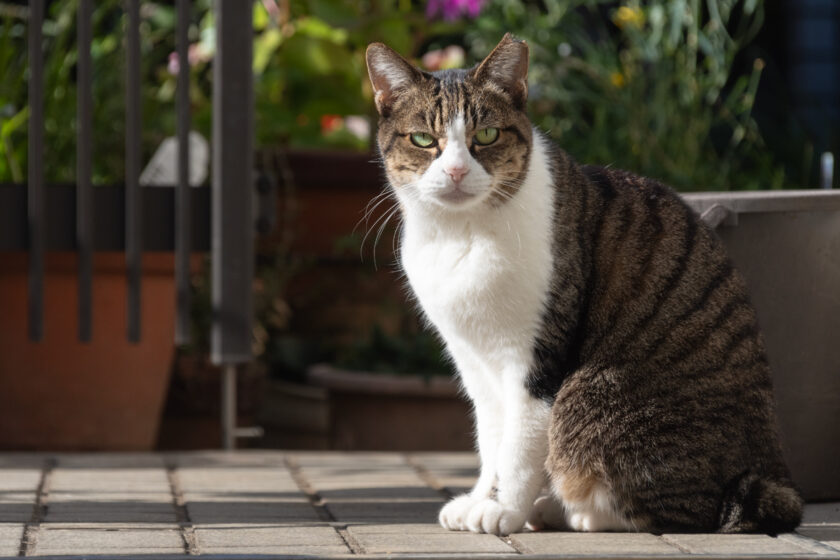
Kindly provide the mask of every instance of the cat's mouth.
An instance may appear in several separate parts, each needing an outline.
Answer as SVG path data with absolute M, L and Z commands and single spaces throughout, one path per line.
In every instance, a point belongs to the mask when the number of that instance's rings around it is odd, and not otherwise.
M 475 198 L 477 194 L 465 191 L 456 186 L 452 188 L 447 189 L 444 191 L 436 194 L 437 198 L 442 201 L 449 204 L 459 204 Z

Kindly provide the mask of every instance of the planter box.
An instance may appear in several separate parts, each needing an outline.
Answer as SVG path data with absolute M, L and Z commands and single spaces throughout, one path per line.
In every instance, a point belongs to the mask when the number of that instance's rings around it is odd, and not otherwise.
M 0 430 L 0 449 L 55 450 L 151 450 L 155 444 L 174 351 L 175 284 L 173 255 L 169 253 L 146 253 L 143 257 L 141 341 L 136 344 L 128 342 L 126 336 L 126 283 L 125 254 L 113 252 L 97 252 L 94 257 L 93 296 L 93 335 L 90 343 L 79 342 L 77 335 L 77 262 L 75 253 L 49 252 L 45 259 L 44 312 L 45 333 L 42 342 L 29 341 L 27 327 L 27 256 L 22 253 L 3 253 L 0 262 Z
M 258 423 L 265 430 L 264 437 L 258 442 L 258 446 L 273 449 L 295 449 L 326 450 L 330 449 L 330 405 L 328 391 L 322 387 L 271 379 L 263 396 Z
M 794 478 L 808 500 L 840 500 L 840 191 L 817 191 L 783 191 L 708 193 L 689 194 L 684 196 L 689 205 L 714 226 L 735 263 L 746 279 L 765 339 L 772 373 L 783 447 Z
M 380 374 L 342 371 L 325 365 L 316 365 L 308 371 L 309 384 L 326 389 L 329 408 L 329 428 L 330 448 L 339 450 L 444 451 L 474 449 L 473 426 L 469 405 L 459 394 L 457 382 L 447 377 L 430 377 Z

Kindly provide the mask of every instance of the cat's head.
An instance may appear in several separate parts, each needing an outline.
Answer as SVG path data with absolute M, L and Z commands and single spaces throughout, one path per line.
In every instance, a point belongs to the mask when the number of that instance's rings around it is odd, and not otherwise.
M 496 48 L 479 64 L 469 70 L 450 70 L 428 73 L 416 68 L 393 50 L 381 43 L 370 44 L 366 52 L 367 65 L 379 114 L 378 144 L 388 178 L 402 202 L 458 211 L 486 204 L 502 204 L 516 194 L 526 176 L 532 143 L 532 128 L 525 111 L 527 91 L 528 46 L 506 34 Z

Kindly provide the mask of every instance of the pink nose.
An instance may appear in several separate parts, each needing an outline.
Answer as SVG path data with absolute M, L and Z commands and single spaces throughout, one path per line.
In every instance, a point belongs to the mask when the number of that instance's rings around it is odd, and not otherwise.
M 445 172 L 450 176 L 455 183 L 460 183 L 464 177 L 469 171 L 468 167 L 464 166 L 454 166 L 445 168 Z

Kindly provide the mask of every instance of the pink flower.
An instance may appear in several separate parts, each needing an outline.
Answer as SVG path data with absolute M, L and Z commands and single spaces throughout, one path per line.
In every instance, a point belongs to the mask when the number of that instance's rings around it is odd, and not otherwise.
M 212 54 L 206 52 L 201 43 L 194 43 L 189 45 L 188 50 L 188 61 L 191 66 L 195 66 L 203 62 L 206 62 L 212 59 Z M 167 67 L 167 71 L 172 75 L 178 75 L 180 68 L 180 63 L 177 52 L 174 51 L 169 54 Z
M 431 19 L 441 13 L 443 18 L 448 21 L 454 21 L 465 15 L 473 19 L 478 16 L 486 0 L 428 0 L 426 10 L 427 18 Z
M 263 0 L 262 3 L 267 12 L 270 17 L 275 23 L 280 21 L 281 11 L 275 0 Z
M 463 66 L 465 61 L 465 53 L 462 47 L 455 45 L 450 45 L 444 49 L 434 50 L 427 53 L 422 57 L 422 63 L 425 68 L 430 71 L 434 71 L 452 68 L 458 68 Z

